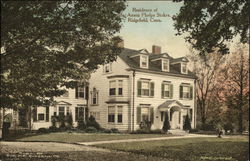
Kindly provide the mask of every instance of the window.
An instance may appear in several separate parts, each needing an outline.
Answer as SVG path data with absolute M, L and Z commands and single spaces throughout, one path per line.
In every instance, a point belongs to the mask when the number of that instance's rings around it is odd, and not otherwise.
M 85 90 L 84 92 L 85 88 L 83 87 L 76 87 L 76 92 L 75 90 L 76 94 L 75 92 L 76 98 L 84 98 L 84 96 Z
M 173 96 L 173 85 L 168 83 L 162 83 L 162 98 L 172 98 Z
M 154 96 L 154 82 L 144 81 L 138 81 L 138 87 L 137 85 L 138 91 L 138 96 Z
M 123 95 L 123 80 L 118 80 L 118 95 Z
M 109 106 L 108 109 L 108 122 L 110 123 L 114 123 L 115 121 L 115 107 L 113 106 Z
M 141 67 L 144 68 L 148 68 L 148 56 L 142 55 L 141 58 Z
M 59 116 L 64 116 L 65 114 L 65 107 L 61 106 L 59 106 Z
M 110 73 L 112 70 L 112 64 L 110 63 L 106 64 L 103 66 L 103 72 L 106 73 Z
M 149 82 L 142 82 L 142 95 L 147 96 L 149 96 Z
M 193 87 L 189 85 L 181 85 L 180 88 L 180 98 L 185 99 L 192 99 L 193 95 Z
M 93 87 L 93 91 L 91 92 L 92 96 L 92 103 L 93 105 L 97 105 L 98 103 L 98 92 L 95 87 L 94 89 Z
M 145 121 L 149 121 L 149 108 L 147 107 L 142 107 L 141 110 L 141 118 L 142 122 Z
M 122 123 L 123 117 L 123 107 L 122 106 L 118 106 L 117 109 L 117 120 L 118 118 L 117 122 L 119 123 Z
M 110 81 L 109 84 L 109 95 L 111 96 L 112 95 L 116 95 L 116 81 Z
M 45 115 L 43 113 L 39 113 L 38 116 L 38 121 L 44 121 L 45 119 Z
M 187 74 L 187 70 L 188 72 L 187 67 L 187 63 L 183 63 L 182 61 L 181 66 L 181 73 L 186 74 Z
M 82 118 L 80 117 L 84 118 L 84 107 L 75 107 L 75 121 L 78 121 L 80 119 L 78 118 Z
M 189 98 L 189 87 L 188 86 L 184 86 L 183 89 L 183 98 Z
M 69 107 L 66 107 L 66 115 L 69 115 L 70 113 Z
M 169 71 L 169 60 L 167 59 L 163 59 L 162 62 L 162 70 L 165 71 Z

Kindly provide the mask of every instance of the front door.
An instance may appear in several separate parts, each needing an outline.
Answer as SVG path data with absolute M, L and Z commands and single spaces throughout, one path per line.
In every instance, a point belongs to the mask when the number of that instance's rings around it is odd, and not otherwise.
M 180 127 L 179 118 L 180 120 L 179 111 L 173 111 L 172 114 L 171 125 L 171 129 L 179 129 Z

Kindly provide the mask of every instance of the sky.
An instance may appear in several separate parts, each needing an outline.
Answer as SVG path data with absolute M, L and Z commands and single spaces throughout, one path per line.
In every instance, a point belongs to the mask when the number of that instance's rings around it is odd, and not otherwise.
M 156 45 L 161 46 L 163 52 L 167 52 L 170 56 L 175 57 L 179 57 L 187 55 L 189 52 L 188 48 L 189 44 L 184 40 L 184 36 L 176 36 L 177 31 L 173 27 L 174 22 L 170 16 L 172 16 L 179 12 L 179 10 L 183 3 L 175 3 L 171 1 L 127 1 L 128 6 L 124 12 L 124 14 L 126 17 L 120 32 L 119 34 L 123 39 L 125 48 L 137 49 L 141 49 L 146 48 L 150 53 L 152 50 L 152 45 Z M 134 18 L 139 19 L 139 18 L 143 19 L 147 18 L 148 22 L 130 22 Z M 150 22 L 150 14 L 156 16 L 152 18 L 162 22 Z M 165 17 L 157 17 L 158 13 L 168 15 Z M 140 9 L 148 10 L 147 11 L 139 12 Z

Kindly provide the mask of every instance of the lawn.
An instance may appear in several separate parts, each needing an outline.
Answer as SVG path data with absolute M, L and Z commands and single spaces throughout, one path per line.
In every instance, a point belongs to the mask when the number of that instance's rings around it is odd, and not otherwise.
M 52 133 L 36 135 L 32 136 L 28 136 L 16 139 L 16 141 L 48 141 L 67 142 L 69 143 L 82 142 L 100 141 L 115 140 L 132 139 L 147 138 L 162 137 L 171 136 L 173 135 L 159 134 L 114 134 L 94 133 L 73 133 L 62 132 L 58 133 Z
M 153 141 L 142 142 L 120 143 L 107 144 L 95 145 L 98 147 L 106 148 L 114 150 L 129 152 L 136 154 L 140 154 L 148 156 L 152 156 L 162 158 L 167 158 L 171 160 L 190 161 L 211 160 L 216 160 L 247 161 L 249 158 L 248 150 L 249 152 L 249 144 L 248 146 L 249 139 L 246 137 L 237 137 L 233 138 L 190 138 L 169 140 Z

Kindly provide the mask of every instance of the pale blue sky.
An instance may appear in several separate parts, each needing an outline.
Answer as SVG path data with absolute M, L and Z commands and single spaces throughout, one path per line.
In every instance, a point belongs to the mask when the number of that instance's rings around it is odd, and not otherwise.
M 153 22 L 149 23 L 141 22 L 136 23 L 132 22 L 128 22 L 126 19 L 121 30 L 119 34 L 124 40 L 125 46 L 127 48 L 135 49 L 139 49 L 146 48 L 150 53 L 153 45 L 158 45 L 162 47 L 162 52 L 168 52 L 171 56 L 176 57 L 184 56 L 189 53 L 188 46 L 189 44 L 185 42 L 183 36 L 174 36 L 178 31 L 174 30 L 173 23 L 174 23 L 171 17 L 163 17 L 165 18 L 160 18 L 162 22 Z M 183 3 L 174 3 L 171 1 L 128 1 L 127 4 L 128 4 L 127 8 L 124 13 L 125 15 L 129 13 L 132 14 L 141 13 L 143 12 L 132 12 L 132 9 L 135 8 L 139 9 L 141 8 L 154 10 L 154 9 L 158 8 L 157 11 L 159 13 L 164 13 L 172 16 L 180 11 L 179 10 Z M 152 11 L 151 13 L 156 13 Z M 151 12 L 147 12 L 148 14 Z

